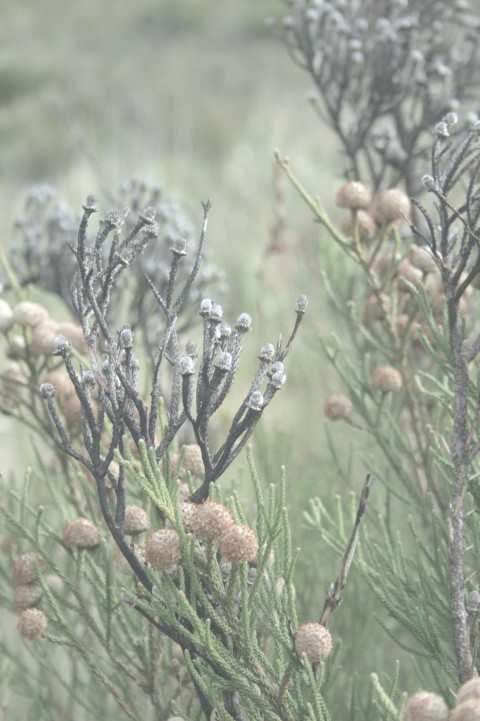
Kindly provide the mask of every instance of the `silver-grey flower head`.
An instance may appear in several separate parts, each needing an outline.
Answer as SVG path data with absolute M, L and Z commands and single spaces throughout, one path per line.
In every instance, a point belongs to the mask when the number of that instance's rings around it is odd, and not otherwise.
M 273 344 L 269 343 L 263 345 L 260 351 L 258 358 L 263 361 L 270 362 L 272 361 L 275 355 L 275 348 Z
M 435 188 L 435 183 L 434 178 L 430 175 L 427 174 L 422 177 L 422 184 L 425 190 L 429 192 L 433 191 Z
M 97 197 L 93 194 L 89 194 L 86 198 L 85 202 L 82 206 L 83 210 L 88 213 L 93 213 L 97 211 Z
M 281 371 L 276 371 L 278 372 L 273 373 L 271 377 L 271 382 L 272 384 L 277 390 L 282 388 L 286 380 L 286 374 Z
M 215 362 L 215 367 L 224 372 L 230 371 L 232 366 L 232 355 L 228 352 L 221 352 Z
M 219 337 L 222 339 L 226 339 L 230 337 L 232 331 L 230 325 L 225 321 L 223 321 L 219 324 L 218 329 Z
M 176 256 L 181 257 L 185 256 L 187 254 L 186 247 L 187 243 L 186 239 L 182 238 L 176 238 L 170 248 L 171 252 Z
M 70 353 L 72 348 L 71 344 L 68 339 L 63 336 L 57 336 L 54 341 L 54 345 L 53 356 L 68 356 Z
M 474 590 L 468 594 L 466 604 L 466 608 L 469 613 L 475 613 L 479 610 L 480 604 L 480 593 Z
M 274 361 L 276 362 L 272 363 L 271 370 L 271 375 L 275 374 L 276 373 L 284 373 L 284 366 L 283 362 L 279 361 Z
M 437 137 L 445 138 L 450 137 L 450 135 L 447 123 L 443 121 L 439 121 L 441 122 L 437 123 L 434 129 L 434 132 Z
M 120 332 L 119 337 L 120 347 L 123 349 L 131 349 L 133 346 L 133 333 L 127 324 Z
M 50 398 L 53 398 L 56 394 L 56 390 L 54 386 L 52 384 L 48 383 L 42 383 L 39 388 L 39 392 L 41 397 L 46 400 Z
M 255 411 L 262 411 L 264 404 L 264 399 L 263 394 L 259 391 L 254 391 L 246 403 L 247 407 Z
M 235 329 L 240 333 L 245 333 L 249 331 L 251 327 L 252 320 L 249 314 L 244 312 L 239 315 L 236 322 Z
M 216 323 L 220 323 L 223 315 L 223 311 L 222 306 L 214 302 L 212 302 L 208 316 L 209 320 L 210 320 Z
M 451 127 L 458 123 L 458 116 L 456 112 L 449 112 L 445 117 L 445 121 L 448 127 Z
M 197 358 L 198 354 L 198 346 L 196 342 L 191 340 L 187 341 L 185 348 L 186 352 L 186 354 L 189 356 L 194 360 Z
M 155 221 L 157 212 L 154 207 L 148 206 L 143 211 L 139 213 L 139 218 L 146 224 L 151 224 Z
M 200 306 L 199 314 L 203 317 L 208 317 L 213 303 L 211 299 L 206 298 L 201 301 Z
M 118 211 L 112 210 L 105 212 L 103 220 L 105 224 L 109 225 L 113 228 L 119 229 L 123 226 L 124 218 Z
M 87 387 L 92 388 L 94 387 L 96 383 L 94 373 L 90 370 L 84 370 L 81 376 L 81 383 Z
M 191 356 L 187 355 L 181 357 L 179 364 L 179 371 L 182 376 L 194 375 L 195 365 L 194 361 Z
M 296 312 L 302 314 L 306 312 L 308 305 L 308 299 L 306 295 L 302 294 L 297 300 L 296 307 Z

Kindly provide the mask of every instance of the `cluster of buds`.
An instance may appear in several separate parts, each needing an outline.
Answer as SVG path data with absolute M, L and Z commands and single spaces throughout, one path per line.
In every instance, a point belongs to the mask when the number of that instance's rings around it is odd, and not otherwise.
M 48 567 L 44 558 L 37 552 L 29 552 L 22 555 L 15 560 L 12 571 L 12 578 L 14 589 L 14 605 L 21 613 L 17 626 L 20 634 L 28 640 L 32 640 L 43 635 L 47 627 L 48 622 L 45 613 L 36 607 L 43 595 L 43 590 L 37 579 L 37 572 L 44 573 Z
M 411 213 L 411 202 L 403 190 L 397 187 L 378 192 L 373 200 L 371 192 L 367 186 L 358 181 L 347 181 L 339 189 L 336 196 L 336 203 L 338 207 L 347 209 L 349 211 L 344 217 L 341 224 L 342 231 L 348 238 L 357 235 L 362 241 L 373 237 L 378 227 L 382 233 L 389 227 L 393 226 L 398 229 L 408 221 Z

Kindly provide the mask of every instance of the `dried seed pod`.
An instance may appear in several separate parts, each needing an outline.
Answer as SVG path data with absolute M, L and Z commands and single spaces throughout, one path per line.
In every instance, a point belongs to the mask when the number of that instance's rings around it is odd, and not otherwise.
M 43 594 L 42 586 L 36 582 L 33 582 L 16 586 L 14 590 L 14 596 L 13 598 L 15 607 L 20 610 L 35 606 L 41 598 Z
M 200 537 L 209 540 L 218 539 L 225 529 L 232 524 L 234 520 L 230 510 L 223 505 L 214 501 L 206 500 L 203 504 L 199 504 L 196 513 L 192 516 L 191 523 L 193 531 Z
M 327 418 L 333 421 L 336 421 L 344 418 L 349 415 L 352 409 L 352 404 L 349 398 L 342 394 L 332 394 L 325 399 L 324 406 L 324 413 Z
M 294 644 L 296 653 L 301 657 L 303 653 L 311 663 L 317 663 L 326 660 L 332 649 L 332 640 L 331 635 L 325 626 L 317 623 L 307 623 L 300 626 L 297 630 L 295 634 Z
M 33 640 L 43 635 L 48 625 L 48 620 L 46 615 L 40 610 L 36 608 L 30 608 L 23 611 L 17 623 L 17 629 L 23 637 L 29 640 Z
M 48 319 L 49 315 L 47 310 L 42 306 L 36 303 L 25 301 L 16 305 L 13 310 L 13 321 L 20 325 L 33 328 Z
M 129 505 L 125 508 L 124 533 L 128 535 L 135 535 L 144 532 L 150 528 L 150 522 L 148 514 L 144 509 L 136 505 Z
M 196 516 L 200 507 L 198 504 L 193 503 L 186 501 L 180 504 L 180 515 L 185 528 L 188 531 L 193 531 L 194 529 Z
M 182 556 L 178 533 L 174 530 L 165 528 L 153 532 L 148 538 L 146 546 L 146 559 L 156 570 L 164 571 L 180 561 Z
M 375 368 L 370 375 L 370 384 L 373 390 L 379 390 L 384 393 L 391 392 L 398 392 L 402 387 L 402 378 L 400 372 L 392 366 L 386 365 L 382 365 Z
M 90 548 L 97 546 L 101 541 L 101 537 L 99 532 L 95 525 L 90 520 L 83 518 L 78 518 L 66 525 L 63 531 L 63 543 L 65 547 Z
M 403 711 L 403 721 L 447 721 L 449 710 L 444 700 L 440 695 L 426 691 L 421 691 L 414 694 L 408 698 Z
M 28 584 L 36 580 L 36 564 L 42 573 L 47 569 L 47 561 L 37 552 L 30 552 L 23 554 L 15 560 L 12 571 L 12 578 L 14 585 Z
M 426 273 L 435 272 L 438 268 L 431 251 L 427 247 L 417 246 L 416 245 L 411 248 L 409 255 L 410 264 Z
M 361 239 L 371 238 L 375 233 L 376 229 L 376 225 L 374 217 L 369 211 L 363 210 L 358 210 L 357 212 L 355 221 L 358 234 Z M 345 236 L 352 238 L 354 226 L 353 218 L 351 213 L 347 213 L 343 218 L 341 222 L 341 229 Z
M 237 524 L 232 524 L 224 530 L 219 539 L 219 552 L 224 559 L 232 563 L 250 562 L 255 560 L 258 552 L 258 540 L 256 535 L 248 526 Z
M 371 193 L 368 187 L 361 182 L 357 181 L 348 181 L 343 184 L 337 192 L 335 201 L 337 206 L 343 208 L 347 208 L 353 210 L 357 210 L 367 208 L 371 202 Z
M 400 227 L 409 218 L 411 210 L 411 204 L 409 199 L 405 192 L 399 188 L 393 188 L 381 192 L 376 196 L 373 207 L 373 213 L 377 223 L 382 224 L 396 223 Z

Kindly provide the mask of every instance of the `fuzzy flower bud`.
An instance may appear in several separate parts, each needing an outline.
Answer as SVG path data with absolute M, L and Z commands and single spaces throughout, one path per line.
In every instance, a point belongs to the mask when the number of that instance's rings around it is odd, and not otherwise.
M 270 382 L 275 388 L 277 390 L 281 389 L 285 383 L 287 378 L 286 374 L 280 370 L 273 373 L 272 373 Z
M 466 602 L 466 610 L 470 613 L 475 613 L 479 610 L 480 604 L 480 593 L 477 591 L 471 591 L 468 595 Z
M 155 208 L 151 206 L 147 206 L 143 211 L 139 213 L 139 218 L 147 224 L 153 224 L 156 218 L 157 212 Z
M 438 137 L 445 138 L 450 137 L 450 133 L 449 132 L 447 123 L 443 121 L 439 121 L 441 122 L 437 123 L 434 129 L 434 134 Z
M 376 224 L 371 212 L 364 210 L 359 210 L 356 215 L 355 226 L 359 236 L 362 239 L 370 238 L 374 235 L 376 228 Z M 352 237 L 354 230 L 354 224 L 352 221 L 352 213 L 347 213 L 343 218 L 341 224 L 341 229 L 345 236 Z
M 207 298 L 201 301 L 199 314 L 203 317 L 208 317 L 210 313 L 213 304 L 212 300 Z
M 345 208 L 352 210 L 367 209 L 371 202 L 371 192 L 362 182 L 356 181 L 348 181 L 340 187 L 337 193 L 335 202 L 338 207 Z
M 28 584 L 36 580 L 36 564 L 42 573 L 47 569 L 47 561 L 37 552 L 27 552 L 29 553 L 22 554 L 14 563 L 12 571 L 12 578 L 14 585 Z
M 148 514 L 144 509 L 136 505 L 127 505 L 125 509 L 124 532 L 127 535 L 136 535 L 149 529 L 150 525 L 150 522 Z
M 223 321 L 219 324 L 217 331 L 218 329 L 219 336 L 220 338 L 225 339 L 229 338 L 231 335 L 232 330 L 230 326 L 227 322 Z
M 239 315 L 235 325 L 235 329 L 240 333 L 245 333 L 249 331 L 251 326 L 252 320 L 249 314 L 244 312 Z
M 48 319 L 48 311 L 42 306 L 38 304 L 26 301 L 24 301 L 16 305 L 13 310 L 13 321 L 20 325 L 32 328 Z
M 63 543 L 65 547 L 90 548 L 97 546 L 101 542 L 101 537 L 99 531 L 93 523 L 87 519 L 83 518 L 78 518 L 66 525 L 63 531 Z
M 195 365 L 194 361 L 192 357 L 188 355 L 180 357 L 179 368 L 180 374 L 183 376 L 193 375 L 195 370 Z
M 53 356 L 66 356 L 70 354 L 72 347 L 70 342 L 65 337 L 60 335 L 55 338 L 53 348 Z
M 85 202 L 82 206 L 83 210 L 88 213 L 92 213 L 97 212 L 97 197 L 93 194 L 89 194 L 86 198 Z
M 32 328 L 31 335 L 28 345 L 29 350 L 34 356 L 51 355 L 54 348 L 55 339 L 59 334 L 58 324 L 55 321 L 48 319 Z
M 374 207 L 374 216 L 377 222 L 381 224 L 388 224 L 394 222 L 401 224 L 410 216 L 411 208 L 411 204 L 409 199 L 405 192 L 399 188 L 393 188 L 380 192 L 376 197 Z
M 232 355 L 228 352 L 221 352 L 215 362 L 215 367 L 221 371 L 226 372 L 230 371 L 232 366 Z
M 133 334 L 130 327 L 126 324 L 120 332 L 119 337 L 119 341 L 121 349 L 131 349 L 133 346 Z
M 272 343 L 268 343 L 261 347 L 259 357 L 258 355 L 259 360 L 267 362 L 271 362 L 275 355 L 275 348 Z
M 33 640 L 43 635 L 48 625 L 48 620 L 46 615 L 40 610 L 35 608 L 31 608 L 23 611 L 17 624 L 17 628 L 20 634 L 25 638 L 29 640 Z
M 39 392 L 41 397 L 45 400 L 52 398 L 56 395 L 56 390 L 54 386 L 50 383 L 42 383 L 39 388 Z
M 258 540 L 256 535 L 248 526 L 237 524 L 232 524 L 226 528 L 219 539 L 219 552 L 224 559 L 232 563 L 238 563 L 254 561 L 256 558 L 258 550 Z
M 186 249 L 186 240 L 183 238 L 176 238 L 169 250 L 176 256 L 180 258 L 187 254 Z
M 149 536 L 146 546 L 146 560 L 157 570 L 163 571 L 178 563 L 182 558 L 179 535 L 175 530 L 164 528 L 156 531 Z
M 422 184 L 424 188 L 427 192 L 432 192 L 435 188 L 435 181 L 433 177 L 430 175 L 426 174 L 422 176 Z
M 323 625 L 316 623 L 307 623 L 300 626 L 296 631 L 294 643 L 296 653 L 301 658 L 304 653 L 311 663 L 316 663 L 326 660 L 332 649 L 332 639 L 330 633 Z
M 344 418 L 349 415 L 352 409 L 352 404 L 349 398 L 342 394 L 332 394 L 325 399 L 324 406 L 324 413 L 327 418 L 333 421 L 336 421 Z
M 32 582 L 27 584 L 23 584 L 16 587 L 14 591 L 14 604 L 17 609 L 22 610 L 36 605 L 43 595 L 42 587 L 37 582 Z
M 198 346 L 196 342 L 191 340 L 188 340 L 185 347 L 186 354 L 194 360 L 198 357 Z
M 297 300 L 295 311 L 296 313 L 303 314 L 306 312 L 308 305 L 308 299 L 306 295 L 302 294 Z
M 195 523 L 196 516 L 200 505 L 186 501 L 180 505 L 180 516 L 184 525 L 186 531 L 193 531 Z
M 208 500 L 199 505 L 196 513 L 192 520 L 192 529 L 197 536 L 209 540 L 213 540 L 218 538 L 224 531 L 229 526 L 233 523 L 233 517 L 231 511 L 223 505 L 213 501 Z
M 246 403 L 246 406 L 252 410 L 257 411 L 262 411 L 264 404 L 264 398 L 263 394 L 259 391 L 254 391 Z
M 373 390 L 379 390 L 384 393 L 391 392 L 398 392 L 402 387 L 402 378 L 400 372 L 392 366 L 386 365 L 382 365 L 375 368 L 370 375 L 370 383 Z
M 426 691 L 421 691 L 414 694 L 408 698 L 403 713 L 403 721 L 447 721 L 449 710 L 444 700 L 440 695 Z

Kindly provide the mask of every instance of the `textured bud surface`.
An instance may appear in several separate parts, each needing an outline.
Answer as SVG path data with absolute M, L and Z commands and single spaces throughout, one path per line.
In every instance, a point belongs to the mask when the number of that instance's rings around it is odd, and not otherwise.
M 22 636 L 30 640 L 37 638 L 43 635 L 48 625 L 48 620 L 45 614 L 41 610 L 34 608 L 23 610 L 16 627 Z
M 35 565 L 37 564 L 42 573 L 47 569 L 47 563 L 43 557 L 37 552 L 27 552 L 29 553 L 22 554 L 14 563 L 12 571 L 12 580 L 15 585 L 26 584 L 36 580 L 36 574 Z
M 324 413 L 327 418 L 333 421 L 339 420 L 344 418 L 352 411 L 352 404 L 349 398 L 342 394 L 332 394 L 325 399 L 324 406 Z
M 341 186 L 336 195 L 336 206 L 343 208 L 347 208 L 353 210 L 357 210 L 367 208 L 371 202 L 371 193 L 367 186 L 358 181 L 348 181 Z
M 128 535 L 136 535 L 149 529 L 150 523 L 148 514 L 144 509 L 137 505 L 128 505 L 125 509 L 124 533 Z
M 257 555 L 258 549 L 258 539 L 254 532 L 247 526 L 238 524 L 232 524 L 222 534 L 219 539 L 219 551 L 224 559 L 233 563 L 237 563 L 254 561 Z
M 25 609 L 36 605 L 43 595 L 42 587 L 36 582 L 31 582 L 33 583 L 24 584 L 17 586 L 14 591 L 14 604 L 17 609 Z
M 408 218 L 411 210 L 411 204 L 409 199 L 405 192 L 399 188 L 394 188 L 380 192 L 376 197 L 374 207 L 374 216 L 378 223 L 385 224 L 398 221 L 399 226 Z
M 449 710 L 444 700 L 440 695 L 427 691 L 421 691 L 408 698 L 403 713 L 403 721 L 447 721 Z
M 86 518 L 78 518 L 65 526 L 63 533 L 63 542 L 66 548 L 72 547 L 85 548 L 94 547 L 100 543 L 101 539 L 100 533 L 94 524 Z
M 295 639 L 294 643 L 296 652 L 300 657 L 305 653 L 309 662 L 316 663 L 325 660 L 332 650 L 332 639 L 330 633 L 323 625 L 316 623 L 307 623 L 300 626 L 295 633 Z
M 48 319 L 48 311 L 42 306 L 36 303 L 25 301 L 16 305 L 13 310 L 13 321 L 23 326 L 34 327 L 39 324 Z
M 402 378 L 400 372 L 391 366 L 387 365 L 382 365 L 375 368 L 372 372 L 370 377 L 370 381 L 372 389 L 382 391 L 383 393 L 392 392 L 398 392 L 402 387 Z
M 480 677 L 476 677 L 471 679 L 462 685 L 458 691 L 457 698 L 457 706 L 468 700 L 472 699 L 476 699 L 480 701 Z
M 160 529 L 149 536 L 146 546 L 146 560 L 157 570 L 163 571 L 172 566 L 180 561 L 182 556 L 179 537 L 177 532 L 172 529 Z
M 217 502 L 207 500 L 198 506 L 198 509 L 193 519 L 192 526 L 194 532 L 200 537 L 210 540 L 217 539 L 227 527 L 233 523 L 233 517 L 229 509 Z

